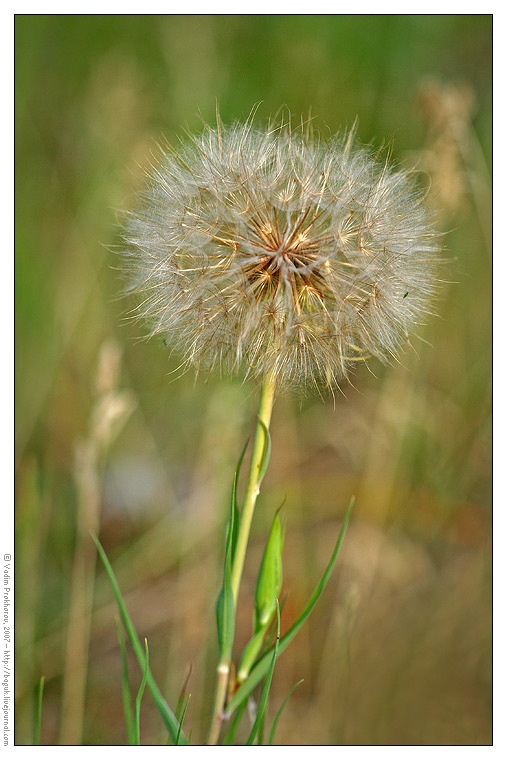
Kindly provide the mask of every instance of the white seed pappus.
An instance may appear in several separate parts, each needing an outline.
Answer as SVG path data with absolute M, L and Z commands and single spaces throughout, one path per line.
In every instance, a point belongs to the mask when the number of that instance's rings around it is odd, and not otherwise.
M 353 132 L 325 140 L 306 125 L 293 130 L 288 122 L 257 129 L 250 118 L 246 124 L 208 126 L 177 150 L 167 149 L 158 168 L 153 169 L 138 210 L 128 214 L 124 233 L 130 290 L 142 295 L 136 314 L 149 322 L 152 334 L 162 334 L 187 363 L 199 368 L 237 370 L 260 377 L 272 372 L 279 387 L 304 389 L 333 387 L 345 378 L 353 363 L 373 355 L 384 361 L 397 355 L 410 330 L 429 309 L 436 285 L 437 239 L 423 196 L 410 172 L 394 168 L 370 149 L 355 145 Z

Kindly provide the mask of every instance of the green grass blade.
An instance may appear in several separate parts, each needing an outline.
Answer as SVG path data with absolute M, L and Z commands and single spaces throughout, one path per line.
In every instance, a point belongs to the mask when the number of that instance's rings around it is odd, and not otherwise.
M 134 745 L 140 745 L 140 713 L 142 697 L 143 696 L 147 680 L 149 665 L 149 654 L 147 641 L 145 638 L 145 666 L 141 683 L 136 699 L 135 706 L 134 733 Z
M 235 518 L 232 522 L 231 539 L 232 546 L 231 551 L 231 565 L 233 562 L 236 548 L 239 520 L 239 512 L 237 502 L 237 484 L 241 467 L 248 445 L 250 439 L 248 438 L 241 452 L 235 472 L 233 482 L 231 505 L 231 509 Z
M 239 706 L 234 715 L 229 728 L 226 734 L 222 743 L 224 746 L 231 745 L 235 734 L 247 704 L 246 698 Z
M 226 661 L 230 660 L 234 638 L 235 622 L 235 608 L 231 576 L 234 528 L 235 524 L 235 490 L 233 489 L 227 533 L 223 584 L 218 597 L 216 608 L 217 631 L 220 659 Z
M 257 659 L 261 650 L 266 632 L 266 626 L 257 631 L 247 644 L 243 652 L 237 672 L 237 681 L 240 683 L 246 680 L 251 669 L 251 668 Z
M 354 502 L 354 496 L 350 502 L 338 539 L 329 562 L 319 583 L 313 593 L 307 605 L 299 617 L 279 641 L 279 654 L 281 654 L 299 631 L 311 612 L 329 579 L 345 534 Z M 240 703 L 247 698 L 254 688 L 262 679 L 269 669 L 273 648 L 272 646 L 257 662 L 246 680 L 238 689 L 226 707 L 226 712 L 231 713 L 237 709 Z
M 131 619 L 128 613 L 116 578 L 110 563 L 104 550 L 97 537 L 93 533 L 91 534 L 99 555 L 103 563 L 114 594 L 127 636 L 137 658 L 142 671 L 144 672 L 146 661 L 144 651 Z M 175 741 L 178 734 L 179 724 L 163 696 L 149 668 L 147 669 L 147 685 L 164 722 L 170 733 L 173 741 Z M 182 732 L 180 738 L 180 743 L 186 743 L 186 738 Z
M 44 687 L 45 678 L 46 677 L 42 676 L 39 683 L 37 694 L 36 707 L 35 726 L 35 730 L 34 745 L 40 745 L 40 731 L 41 727 L 42 707 L 42 702 Z
M 269 738 L 268 745 L 272 745 L 273 743 L 274 736 L 277 726 L 279 720 L 287 702 L 290 697 L 295 690 L 305 679 L 300 679 L 291 689 L 285 698 L 274 719 Z
M 267 628 L 275 613 L 282 586 L 282 529 L 278 509 L 274 516 L 270 532 L 263 555 L 257 581 L 255 592 L 255 608 L 256 628 Z
M 189 694 L 184 707 L 181 718 L 177 737 L 176 741 L 176 745 L 179 745 L 179 742 L 181 734 L 183 724 L 186 713 L 191 695 Z
M 267 705 L 268 698 L 276 660 L 278 655 L 278 651 L 280 639 L 280 614 L 278 604 L 277 607 L 277 636 L 269 669 L 263 689 L 256 718 L 250 734 L 245 745 L 253 745 L 255 739 L 260 729 L 264 716 Z
M 259 419 L 265 434 L 265 442 L 264 446 L 262 463 L 259 474 L 258 484 L 260 485 L 266 473 L 270 458 L 271 452 L 271 439 L 269 431 L 267 427 L 263 421 Z
M 238 512 L 236 500 L 236 494 L 237 482 L 241 465 L 248 443 L 248 439 L 242 451 L 234 475 L 226 537 L 226 545 L 224 567 L 224 580 L 217 601 L 216 608 L 217 630 L 220 658 L 225 661 L 230 660 L 234 638 L 235 624 L 235 606 L 232 585 L 232 567 L 236 546 L 238 527 Z
M 127 740 L 128 745 L 133 745 L 135 742 L 134 728 L 132 716 L 132 703 L 129 683 L 127 657 L 126 650 L 125 639 L 122 625 L 120 620 L 116 619 L 117 632 L 122 663 L 122 697 L 125 721 Z
M 266 708 L 263 713 L 259 728 L 257 741 L 257 745 L 259 746 L 263 745 L 264 741 L 265 726 L 266 722 L 267 714 L 267 708 Z
M 232 591 L 230 566 L 224 575 L 224 583 L 218 597 L 216 607 L 217 632 L 220 660 L 224 662 L 230 659 L 233 644 L 235 624 L 234 607 L 234 599 Z
M 192 664 L 190 664 L 188 671 L 179 696 L 175 712 L 175 715 L 178 721 L 181 723 L 181 718 L 183 714 L 183 708 L 184 708 L 186 692 L 191 675 L 192 671 Z
M 276 634 L 276 630 L 277 622 L 276 616 L 275 615 L 272 621 L 266 630 L 265 642 L 263 643 L 267 644 L 267 642 L 272 641 Z M 287 601 L 289 594 L 285 593 L 279 605 L 280 611 L 280 615 L 283 615 L 283 610 Z M 261 653 L 261 656 L 271 649 L 271 647 L 274 645 L 269 643 Z

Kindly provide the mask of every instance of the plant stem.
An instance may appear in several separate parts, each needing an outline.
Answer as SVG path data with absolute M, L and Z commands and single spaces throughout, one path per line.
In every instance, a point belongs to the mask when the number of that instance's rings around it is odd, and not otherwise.
M 216 745 L 218 740 L 223 717 L 222 713 L 226 695 L 229 677 L 230 665 L 228 661 L 221 660 L 217 668 L 217 679 L 216 684 L 215 699 L 211 724 L 207 742 L 208 745 Z
M 275 383 L 270 373 L 265 379 L 261 388 L 260 400 L 249 474 L 243 507 L 241 514 L 235 553 L 232 569 L 232 587 L 235 609 L 237 608 L 237 602 L 251 525 L 256 502 L 260 489 L 260 476 L 266 445 L 266 432 L 269 428 L 274 397 Z M 230 669 L 230 661 L 222 659 L 218 665 L 214 708 L 207 745 L 216 745 L 219 735 L 223 717 L 222 713 L 226 695 Z
M 269 428 L 274 398 L 275 384 L 272 375 L 268 374 L 263 383 L 261 390 L 258 415 L 249 474 L 243 507 L 240 518 L 236 548 L 232 569 L 232 590 L 236 606 L 240 586 L 251 525 L 256 502 L 260 489 L 259 477 L 263 461 L 266 443 L 266 432 Z

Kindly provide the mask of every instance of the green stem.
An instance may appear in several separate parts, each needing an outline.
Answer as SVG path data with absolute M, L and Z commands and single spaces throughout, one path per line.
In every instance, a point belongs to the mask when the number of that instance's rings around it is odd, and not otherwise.
M 269 428 L 274 398 L 275 383 L 272 375 L 268 374 L 263 383 L 261 390 L 258 415 L 249 474 L 243 508 L 241 514 L 236 547 L 232 570 L 232 589 L 236 606 L 240 586 L 251 525 L 256 502 L 260 489 L 260 476 L 266 444 L 266 432 Z
M 221 660 L 217 668 L 217 678 L 213 714 L 210 729 L 207 741 L 208 745 L 212 746 L 216 745 L 218 740 L 222 721 L 222 713 L 227 691 L 230 667 L 230 663 L 226 661 Z
M 275 382 L 269 373 L 262 384 L 256 428 L 249 474 L 243 507 L 241 514 L 232 571 L 232 587 L 235 609 L 237 608 L 237 601 L 251 525 L 256 502 L 260 489 L 261 470 L 267 442 L 266 437 L 269 428 L 274 397 Z M 208 737 L 207 745 L 216 745 L 218 740 L 222 721 L 222 713 L 226 695 L 230 669 L 230 661 L 221 660 L 217 669 L 217 679 L 215 697 L 210 731 Z

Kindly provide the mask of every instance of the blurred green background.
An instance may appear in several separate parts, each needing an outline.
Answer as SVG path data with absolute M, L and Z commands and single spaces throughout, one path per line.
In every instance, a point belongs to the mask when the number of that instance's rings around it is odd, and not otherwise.
M 311 112 L 320 128 L 334 132 L 359 120 L 358 138 L 378 145 L 392 141 L 393 158 L 422 169 L 440 219 L 446 255 L 437 317 L 429 319 L 398 364 L 361 366 L 335 399 L 280 397 L 275 406 L 272 429 L 273 454 L 257 511 L 238 620 L 239 645 L 250 635 L 252 594 L 266 532 L 274 509 L 287 497 L 284 589 L 290 592 L 282 620 L 282 632 L 298 614 L 326 564 L 351 494 L 358 500 L 336 571 L 310 620 L 277 664 L 269 710 L 269 722 L 292 685 L 303 677 L 280 722 L 276 741 L 287 744 L 488 744 L 491 740 L 491 296 L 491 16 L 16 16 L 16 743 L 33 743 L 35 687 L 45 675 L 42 744 L 124 744 L 119 655 L 111 591 L 90 547 L 89 527 L 98 532 L 115 569 L 140 636 L 149 638 L 151 668 L 173 706 L 191 667 L 187 690 L 192 694 L 185 723 L 194 743 L 203 742 L 210 712 L 216 654 L 214 606 L 220 580 L 225 513 L 233 469 L 255 416 L 257 389 L 236 379 L 173 374 L 179 362 L 158 339 L 142 340 L 144 327 L 130 322 L 116 252 L 120 240 L 117 209 L 131 207 L 160 139 L 172 141 L 214 119 L 217 101 L 223 122 L 245 117 L 262 100 L 256 119 L 263 121 L 285 104 L 296 118 Z M 148 693 L 143 700 L 141 741 L 147 744 L 166 743 L 160 720 Z M 141 675 L 132 659 L 131 678 L 135 690 Z

